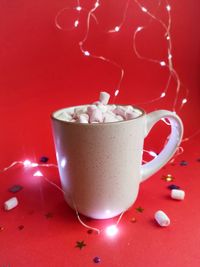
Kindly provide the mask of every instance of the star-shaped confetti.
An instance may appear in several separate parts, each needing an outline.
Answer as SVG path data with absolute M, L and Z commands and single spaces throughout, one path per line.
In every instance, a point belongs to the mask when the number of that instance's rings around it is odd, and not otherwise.
M 141 213 L 144 211 L 144 210 L 145 209 L 140 206 L 136 208 L 136 212 L 137 211 Z
M 47 163 L 49 159 L 48 157 L 44 156 L 40 157 L 40 160 L 39 161 L 43 163 Z
M 85 241 L 78 241 L 77 240 L 76 245 L 75 247 L 80 249 L 80 250 L 87 245 L 83 242 Z
M 170 182 L 174 180 L 174 177 L 170 174 L 166 174 L 168 175 L 163 175 L 162 179 L 166 181 L 166 182 Z
M 14 185 L 8 189 L 10 191 L 8 192 L 16 193 L 24 188 L 20 185 Z
M 174 184 L 172 184 L 168 186 L 168 189 L 172 190 L 175 189 L 180 189 L 180 187 Z
M 100 263 L 101 261 L 100 257 L 98 257 L 96 256 L 93 260 L 94 263 Z
M 48 219 L 53 217 L 53 213 L 49 212 L 45 214 L 45 217 Z
M 188 164 L 188 162 L 184 160 L 183 160 L 181 161 L 180 162 L 180 166 L 187 166 Z

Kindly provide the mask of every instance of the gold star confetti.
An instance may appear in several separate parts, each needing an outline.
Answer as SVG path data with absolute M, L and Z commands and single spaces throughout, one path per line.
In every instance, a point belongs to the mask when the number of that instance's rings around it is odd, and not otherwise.
M 87 245 L 83 242 L 85 241 L 78 241 L 77 240 L 76 245 L 75 247 L 80 249 L 80 250 Z
M 136 208 L 137 211 L 141 213 L 145 210 L 140 206 Z
M 166 181 L 166 182 L 170 182 L 174 180 L 174 177 L 170 174 L 166 174 L 168 175 L 163 175 L 162 179 Z

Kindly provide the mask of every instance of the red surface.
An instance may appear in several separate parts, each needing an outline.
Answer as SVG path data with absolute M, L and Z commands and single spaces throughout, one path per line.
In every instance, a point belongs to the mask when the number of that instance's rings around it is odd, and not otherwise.
M 200 163 L 196 161 L 200 156 L 200 139 L 198 135 L 183 144 L 185 152 L 175 160 L 175 166 L 168 165 L 150 179 L 142 184 L 138 198 L 135 204 L 124 216 L 119 226 L 119 234 L 113 238 L 107 237 L 103 231 L 100 235 L 86 233 L 86 229 L 79 224 L 73 211 L 66 205 L 60 192 L 47 183 L 40 177 L 32 177 L 34 170 L 24 169 L 21 165 L 1 174 L 0 201 L 2 207 L 4 201 L 13 196 L 7 189 L 14 184 L 21 184 L 25 189 L 15 194 L 20 202 L 18 208 L 6 213 L 1 207 L 0 214 L 0 226 L 5 227 L 0 233 L 0 266 L 21 267 L 31 266 L 44 267 L 48 266 L 57 267 L 65 266 L 74 267 L 95 265 L 93 258 L 98 255 L 101 259 L 100 266 L 142 266 L 158 266 L 197 267 L 200 263 L 199 247 L 200 247 L 199 213 Z M 0 2 L 0 112 L 1 116 L 0 163 L 1 170 L 15 160 L 23 160 L 28 158 L 36 162 L 41 155 L 49 156 L 51 162 L 55 162 L 55 157 L 49 117 L 51 112 L 61 107 L 92 102 L 97 99 L 100 91 L 105 90 L 113 94 L 119 77 L 119 71 L 109 64 L 83 56 L 78 47 L 78 41 L 83 38 L 85 27 L 85 16 L 81 16 L 81 25 L 75 32 L 59 31 L 54 24 L 55 14 L 66 5 L 66 1 L 57 2 L 24 0 L 4 1 Z M 125 70 L 125 76 L 117 102 L 133 104 L 144 102 L 159 96 L 165 83 L 168 73 L 156 65 L 137 59 L 133 52 L 131 42 L 131 31 L 147 21 L 145 15 L 132 3 L 128 12 L 127 19 L 121 31 L 113 35 L 104 33 L 100 29 L 108 30 L 119 23 L 125 1 L 104 1 L 98 11 L 99 27 L 92 23 L 91 34 L 87 44 L 88 50 L 96 54 L 105 56 L 122 64 Z M 199 129 L 200 102 L 199 79 L 198 74 L 200 61 L 199 56 L 200 41 L 199 28 L 199 1 L 184 1 L 179 2 L 171 1 L 173 22 L 172 29 L 174 63 L 183 83 L 190 91 L 188 103 L 179 114 L 183 120 L 185 127 L 185 138 Z M 154 23 L 138 40 L 138 46 L 146 56 L 163 59 L 166 47 L 163 41 L 163 31 Z M 186 191 L 186 199 L 182 202 L 173 201 L 169 197 L 168 183 L 161 179 L 162 175 L 172 173 L 175 178 L 174 182 Z M 161 127 L 156 127 L 146 141 L 145 148 L 158 151 L 162 148 L 166 135 L 165 128 L 161 133 Z M 171 85 L 167 97 L 154 104 L 140 105 L 148 111 L 162 108 L 172 109 L 175 87 Z M 161 208 L 171 217 L 171 226 L 165 229 L 158 227 L 153 220 L 153 213 Z M 116 222 L 116 218 L 104 221 L 96 221 L 83 218 L 90 225 L 102 228 Z M 59 184 L 58 173 L 53 169 L 43 169 L 43 173 L 50 179 Z M 88 245 L 81 250 L 75 248 L 76 242 L 83 240 Z M 144 5 L 155 11 L 156 6 L 150 1 L 144 1 Z M 134 209 L 141 205 L 144 209 L 144 213 L 139 213 Z M 83 5 L 89 8 L 94 1 L 84 1 Z M 190 163 L 186 166 L 179 166 L 180 159 Z M 132 216 L 137 218 L 137 223 L 130 223 Z M 179 102 L 184 96 L 184 91 L 182 87 Z M 52 213 L 53 217 L 45 218 L 48 212 Z M 21 225 L 25 226 L 21 231 L 17 228 Z M 164 9 L 159 15 L 164 18 Z M 69 1 L 68 5 L 73 5 L 74 1 Z

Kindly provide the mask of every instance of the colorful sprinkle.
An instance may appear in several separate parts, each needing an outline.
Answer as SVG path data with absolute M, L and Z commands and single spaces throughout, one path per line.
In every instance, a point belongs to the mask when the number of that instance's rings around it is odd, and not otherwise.
M 141 213 L 145 210 L 140 206 L 136 208 L 137 211 Z
M 24 188 L 20 185 L 14 185 L 8 189 L 10 193 L 11 192 L 14 193 L 18 192 Z
M 170 182 L 174 180 L 174 177 L 170 174 L 166 174 L 168 175 L 165 175 L 161 178 L 167 182 Z
M 172 184 L 168 186 L 168 189 L 172 190 L 175 189 L 180 189 L 180 187 L 174 184 Z
M 188 164 L 188 162 L 184 160 L 183 159 L 180 163 L 180 166 L 187 166 Z
M 94 263 L 100 263 L 101 261 L 101 259 L 100 258 L 96 256 L 93 260 Z
M 77 240 L 76 245 L 75 247 L 80 249 L 80 250 L 87 245 L 83 242 L 85 241 L 78 241 Z
M 44 163 L 48 162 L 49 158 L 45 156 L 42 156 L 39 161 L 43 163 Z

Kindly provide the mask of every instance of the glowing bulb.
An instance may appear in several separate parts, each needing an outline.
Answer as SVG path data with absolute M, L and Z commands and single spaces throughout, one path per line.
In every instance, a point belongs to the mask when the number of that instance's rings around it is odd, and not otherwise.
M 166 37 L 167 40 L 170 40 L 170 38 L 168 34 Z
M 85 51 L 83 52 L 85 56 L 90 56 L 90 55 L 89 51 Z
M 79 20 L 77 20 L 74 22 L 74 26 L 77 27 L 78 27 L 79 24 Z
M 115 32 L 118 32 L 120 29 L 120 27 L 118 26 L 115 27 Z
M 116 235 L 118 233 L 118 229 L 116 225 L 112 225 L 106 228 L 106 234 L 111 237 Z
M 23 163 L 24 166 L 27 167 L 31 166 L 31 161 L 29 160 L 25 160 Z
M 171 6 L 169 5 L 166 6 L 167 11 L 170 11 L 171 10 Z
M 82 9 L 82 7 L 81 6 L 77 6 L 76 9 L 77 11 L 81 11 Z
M 116 97 L 119 93 L 119 90 L 117 89 L 114 94 L 115 94 Z
M 187 103 L 187 99 L 185 97 L 182 101 L 182 105 L 183 104 Z
M 148 10 L 144 7 L 141 7 L 141 10 L 146 13 L 147 11 Z
M 167 93 L 163 92 L 160 97 L 162 98 L 166 96 L 166 94 Z
M 39 176 L 37 177 L 42 176 L 44 175 L 40 172 L 40 171 L 36 171 L 33 175 L 34 176 Z
M 157 157 L 157 154 L 153 151 L 150 151 L 148 152 L 150 156 L 151 155 L 153 157 Z
M 96 2 L 95 4 L 95 8 L 99 7 L 100 3 L 99 5 L 99 2 Z
M 138 32 L 142 30 L 144 28 L 140 26 L 135 30 Z
M 168 56 L 168 59 L 172 59 L 172 55 L 170 53 Z
M 61 160 L 61 167 L 64 168 L 66 164 L 66 159 L 65 158 Z
M 166 65 L 165 61 L 161 61 L 160 64 L 162 66 L 166 66 Z

